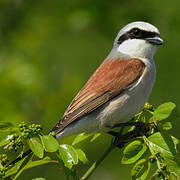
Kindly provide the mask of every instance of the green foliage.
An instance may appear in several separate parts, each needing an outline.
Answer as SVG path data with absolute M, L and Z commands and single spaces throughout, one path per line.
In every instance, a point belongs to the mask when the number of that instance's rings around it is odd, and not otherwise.
M 34 154 L 40 158 L 42 158 L 44 154 L 44 149 L 39 138 L 37 137 L 33 137 L 29 139 L 28 142 L 30 148 L 33 152 Z
M 155 122 L 160 121 L 167 118 L 171 115 L 171 113 L 176 106 L 174 103 L 170 102 L 166 103 L 165 103 L 157 107 L 153 113 L 153 115 L 151 119 L 150 118 L 150 122 Z
M 133 164 L 131 175 L 133 180 L 158 179 L 162 179 L 167 180 L 171 179 L 178 180 L 180 177 L 180 163 L 177 157 L 177 147 L 179 140 L 166 131 L 172 128 L 172 124 L 164 120 L 170 117 L 172 112 L 175 107 L 175 103 L 165 103 L 154 109 L 150 104 L 146 104 L 140 113 L 138 113 L 132 121 L 137 122 L 143 122 L 144 124 L 133 127 L 126 127 L 122 129 L 118 139 L 116 138 L 102 157 L 90 167 L 81 179 L 82 180 L 87 179 L 101 162 L 114 148 L 118 147 L 123 150 L 122 164 Z M 53 132 L 47 135 L 43 135 L 41 126 L 33 124 L 28 126 L 26 123 L 21 123 L 14 134 L 8 135 L 8 137 L 0 142 L 2 154 L 0 156 L 0 175 L 2 179 L 10 177 L 15 180 L 26 170 L 31 168 L 49 163 L 56 163 L 63 169 L 68 179 L 71 177 L 76 180 L 79 179 L 77 172 L 79 163 L 86 164 L 88 163 L 88 159 L 82 149 L 74 147 L 79 143 L 90 138 L 90 143 L 102 134 L 99 133 L 95 134 L 85 134 L 83 133 L 76 136 L 71 145 L 67 144 L 59 144 L 55 138 Z M 14 160 L 17 157 L 21 157 L 25 149 L 31 148 L 32 153 L 22 159 L 11 166 L 8 166 L 8 160 L 12 161 L 10 154 L 14 154 Z M 42 178 L 34 178 L 37 179 L 44 179 Z
M 77 135 L 74 140 L 73 139 L 72 145 L 75 145 L 90 137 L 92 137 L 90 141 L 91 142 L 92 142 L 101 135 L 100 133 L 88 134 L 82 133 L 78 135 Z
M 73 167 L 71 166 L 78 164 L 78 154 L 75 149 L 71 146 L 70 145 L 62 144 L 64 145 L 60 145 L 59 150 L 60 159 L 62 159 L 64 163 L 65 166 L 70 169 Z
M 45 136 L 40 136 L 43 146 L 46 152 L 54 152 L 58 150 L 59 146 L 59 145 L 56 139 L 51 135 L 43 135 Z
M 77 144 L 86 139 L 90 137 L 91 135 L 92 137 L 92 134 L 88 134 L 82 133 L 78 135 L 77 135 L 74 140 L 72 144 L 73 145 Z
M 13 175 L 16 174 L 15 178 L 16 177 L 17 178 L 23 171 L 28 169 L 31 168 L 42 165 L 49 163 L 56 163 L 59 161 L 53 160 L 49 157 L 44 157 L 43 159 L 39 160 L 37 160 L 33 161 L 32 158 L 28 159 L 29 160 L 25 162 L 27 163 L 23 166 L 22 167 L 23 162 L 27 159 L 27 157 L 23 159 L 18 162 L 11 168 L 6 172 L 5 177 L 8 177 Z
M 76 149 L 77 155 L 78 153 L 78 158 L 83 164 L 87 164 L 88 162 L 88 160 L 85 153 L 80 149 Z
M 151 167 L 151 163 L 145 159 L 142 159 L 138 161 L 134 166 L 131 171 L 131 175 L 133 180 L 145 180 L 149 172 Z
M 32 160 L 32 158 L 26 158 L 27 160 L 26 162 L 22 167 L 22 163 L 20 169 L 19 168 L 17 173 L 17 170 L 15 173 L 17 174 L 14 176 L 14 180 L 18 178 L 24 170 L 28 170 L 27 169 L 42 165 L 49 163 L 57 163 L 57 161 L 53 160 L 49 157 L 44 157 L 43 159 L 35 161 Z
M 163 123 L 162 129 L 164 130 L 168 130 L 172 129 L 172 125 L 171 122 L 167 122 Z
M 171 122 L 164 122 L 162 121 L 170 116 L 172 112 L 175 107 L 174 103 L 168 102 L 170 103 L 165 103 L 156 108 L 155 110 L 150 110 L 147 105 L 143 110 L 149 112 L 153 116 L 145 119 L 149 124 L 149 132 L 144 134 L 142 137 L 144 139 L 143 143 L 140 141 L 135 140 L 128 144 L 123 151 L 124 155 L 122 160 L 123 164 L 125 158 L 125 163 L 131 163 L 131 160 L 136 163 L 132 169 L 131 174 L 133 179 L 146 179 L 147 176 L 151 168 L 151 163 L 157 162 L 157 171 L 153 174 L 151 178 L 157 178 L 170 179 L 170 176 L 175 176 L 178 180 L 180 177 L 180 165 L 178 161 L 175 156 L 177 152 L 177 144 L 180 143 L 178 139 L 166 133 L 166 131 L 172 128 Z M 145 151 L 143 151 L 143 146 L 149 149 L 149 153 L 145 153 L 143 158 L 136 162 L 142 155 Z M 144 117 L 143 120 L 144 122 Z
M 156 153 L 156 157 L 158 165 L 160 170 L 164 167 L 162 166 L 166 166 L 166 170 L 168 169 L 167 177 L 169 177 L 169 173 L 173 173 L 177 175 L 176 176 L 180 178 L 180 166 L 179 162 L 176 158 L 175 156 L 177 151 L 176 147 L 179 142 L 175 137 L 163 133 L 157 132 L 149 137 L 147 141 L 147 142 L 149 145 L 150 150 L 153 155 Z M 163 176 L 165 176 L 164 173 Z
M 127 145 L 124 150 L 123 153 L 122 163 L 125 164 L 131 164 L 135 162 L 146 152 L 147 148 L 145 144 L 142 141 L 136 140 L 132 142 Z
M 9 144 L 10 141 L 8 137 L 7 139 L 3 139 L 0 143 L 0 147 L 4 146 L 8 144 Z

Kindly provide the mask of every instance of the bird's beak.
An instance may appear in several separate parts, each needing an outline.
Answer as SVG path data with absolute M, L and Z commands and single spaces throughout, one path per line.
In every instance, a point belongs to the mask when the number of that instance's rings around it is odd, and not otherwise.
M 146 38 L 146 41 L 152 44 L 157 45 L 162 45 L 164 41 L 163 40 L 160 36 L 156 36 L 154 37 Z

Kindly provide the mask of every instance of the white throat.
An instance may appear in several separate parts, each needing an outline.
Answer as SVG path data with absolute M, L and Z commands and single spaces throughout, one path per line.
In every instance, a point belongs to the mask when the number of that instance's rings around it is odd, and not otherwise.
M 129 55 L 130 57 L 139 58 L 139 57 L 144 58 L 152 59 L 156 51 L 156 46 L 149 43 L 144 40 L 140 39 L 129 39 L 127 40 L 126 40 L 121 44 L 119 46 L 117 50 L 117 51 L 122 53 L 125 54 Z

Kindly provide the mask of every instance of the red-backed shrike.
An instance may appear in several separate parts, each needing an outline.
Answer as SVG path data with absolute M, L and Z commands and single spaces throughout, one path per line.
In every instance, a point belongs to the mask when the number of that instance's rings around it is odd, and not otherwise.
M 110 131 L 109 127 L 113 127 L 114 125 L 128 121 L 143 107 L 151 92 L 156 76 L 156 70 L 153 58 L 157 45 L 163 44 L 163 41 L 160 36 L 159 30 L 151 24 L 144 22 L 133 22 L 122 28 L 115 39 L 113 47 L 111 51 L 107 57 L 76 96 L 65 112 L 62 118 L 53 129 L 58 139 L 68 136 L 84 132 L 87 133 L 95 132 Z

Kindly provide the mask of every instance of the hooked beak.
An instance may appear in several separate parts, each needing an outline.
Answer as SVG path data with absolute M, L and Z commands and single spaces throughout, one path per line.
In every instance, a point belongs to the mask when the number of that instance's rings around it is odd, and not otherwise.
M 164 41 L 163 40 L 160 36 L 153 36 L 155 37 L 146 38 L 146 41 L 152 44 L 157 45 L 162 45 Z

